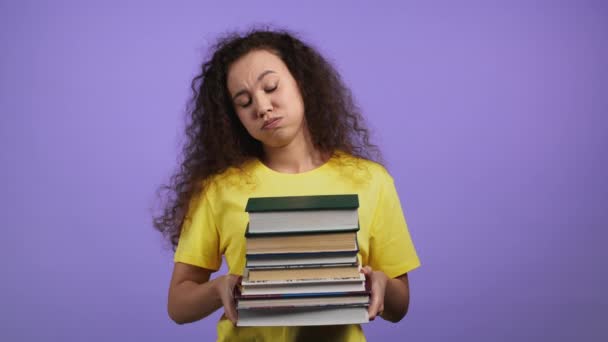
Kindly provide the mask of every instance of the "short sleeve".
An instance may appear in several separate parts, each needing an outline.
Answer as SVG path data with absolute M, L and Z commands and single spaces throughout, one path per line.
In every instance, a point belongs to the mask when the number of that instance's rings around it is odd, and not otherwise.
M 186 219 L 184 222 L 176 251 L 174 255 L 174 261 L 193 265 L 208 269 L 215 271 L 219 269 L 221 265 L 221 256 L 219 246 L 219 236 L 212 206 L 207 194 L 207 192 L 192 201 Z
M 386 173 L 381 185 L 377 205 L 372 223 L 371 231 L 369 264 L 373 269 L 381 270 L 390 278 L 394 278 L 410 271 L 420 266 L 420 262 L 418 257 L 409 232 L 402 209 L 400 201 L 391 176 Z

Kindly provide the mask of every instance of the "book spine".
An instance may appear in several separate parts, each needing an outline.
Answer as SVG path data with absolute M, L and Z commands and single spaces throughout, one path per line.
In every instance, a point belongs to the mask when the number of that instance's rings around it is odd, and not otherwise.
M 260 266 L 251 266 L 248 264 L 245 266 L 249 269 L 254 270 L 268 270 L 291 269 L 301 269 L 310 268 L 333 267 L 348 267 L 357 266 L 357 261 L 352 263 L 338 263 L 330 264 L 326 263 L 312 264 L 285 265 Z
M 291 305 L 287 306 L 266 306 L 262 307 L 250 308 L 237 307 L 238 311 L 246 310 L 252 312 L 250 311 L 282 310 L 287 310 L 291 309 L 296 310 L 303 310 L 317 308 L 346 308 L 350 307 L 355 308 L 359 307 L 363 308 L 369 306 L 369 303 L 365 303 L 361 304 L 321 304 L 302 306 Z
M 308 252 L 286 253 L 257 254 L 246 254 L 246 258 L 252 260 L 271 260 L 282 259 L 288 257 L 298 258 L 299 257 L 320 257 L 318 258 L 327 257 L 350 257 L 354 256 L 358 253 L 358 249 L 356 250 L 348 251 L 326 252 Z
M 284 294 L 275 294 L 253 295 L 243 295 L 239 293 L 234 297 L 238 300 L 248 300 L 271 299 L 278 299 L 301 298 L 325 298 L 330 297 L 334 298 L 351 297 L 363 297 L 368 296 L 372 293 L 369 289 L 364 291 L 356 291 L 334 292 L 328 292 L 324 293 L 322 292 L 306 293 Z
M 297 230 L 274 232 L 251 232 L 248 225 L 246 229 L 245 236 L 246 238 L 265 237 L 271 237 L 275 236 L 279 237 L 282 236 L 305 235 L 331 234 L 340 233 L 358 232 L 361 228 L 359 226 L 355 227 L 335 230 Z
M 355 209 L 359 207 L 358 194 L 344 194 L 342 195 L 329 195 L 307 196 L 294 196 L 272 197 L 259 197 L 249 198 L 244 211 L 251 212 L 286 211 L 317 210 L 343 210 Z
M 358 247 L 356 250 L 344 251 L 318 252 L 308 252 L 286 253 L 258 253 L 252 254 L 248 253 L 246 254 L 247 258 L 253 260 L 266 259 L 272 259 L 295 258 L 317 258 L 340 257 L 350 257 L 356 255 L 358 251 Z

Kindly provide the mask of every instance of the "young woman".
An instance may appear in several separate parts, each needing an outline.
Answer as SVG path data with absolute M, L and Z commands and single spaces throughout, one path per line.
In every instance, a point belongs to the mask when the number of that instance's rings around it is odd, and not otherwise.
M 192 83 L 194 95 L 190 121 L 186 130 L 187 142 L 181 167 L 168 187 L 169 199 L 163 215 L 155 219 L 155 227 L 168 237 L 176 250 L 168 300 L 169 316 L 177 323 L 195 322 L 223 307 L 224 313 L 217 327 L 218 341 L 292 341 L 324 338 L 333 341 L 365 341 L 360 325 L 347 325 L 323 327 L 235 327 L 237 315 L 232 294 L 245 265 L 245 230 L 249 218 L 244 209 L 249 197 L 317 195 L 355 193 L 359 196 L 360 229 L 357 235 L 360 250 L 358 259 L 371 283 L 370 319 L 380 316 L 389 321 L 398 323 L 406 314 L 409 302 L 408 273 L 420 264 L 409 234 L 392 178 L 375 157 L 380 154 L 370 142 L 363 120 L 336 71 L 319 53 L 289 32 L 257 30 L 243 35 L 231 35 L 221 39 L 213 48 L 212 54 Z M 210 275 L 220 268 L 224 256 L 230 273 L 210 280 Z

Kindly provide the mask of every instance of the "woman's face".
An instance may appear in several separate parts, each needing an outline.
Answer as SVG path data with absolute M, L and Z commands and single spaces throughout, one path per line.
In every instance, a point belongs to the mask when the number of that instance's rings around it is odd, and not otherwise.
M 302 137 L 306 126 L 304 116 L 304 103 L 296 82 L 287 67 L 279 57 L 267 50 L 254 50 L 245 55 L 232 64 L 228 70 L 227 85 L 237 115 L 249 134 L 267 147 L 283 147 L 291 143 L 298 137 Z

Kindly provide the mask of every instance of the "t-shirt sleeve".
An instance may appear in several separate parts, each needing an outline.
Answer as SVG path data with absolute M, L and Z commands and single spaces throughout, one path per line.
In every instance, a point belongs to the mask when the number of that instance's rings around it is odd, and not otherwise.
M 394 278 L 410 271 L 420 266 L 420 262 L 408 229 L 393 179 L 390 175 L 385 174 L 380 189 L 378 202 L 372 223 L 371 231 L 369 264 L 373 269 L 381 270 L 390 278 Z
M 208 198 L 208 193 L 200 195 L 196 200 L 192 200 L 186 219 L 184 222 L 176 251 L 174 255 L 174 261 L 193 265 L 208 269 L 215 271 L 219 269 L 221 265 L 221 255 L 219 246 L 220 242 L 214 214 L 211 201 Z

